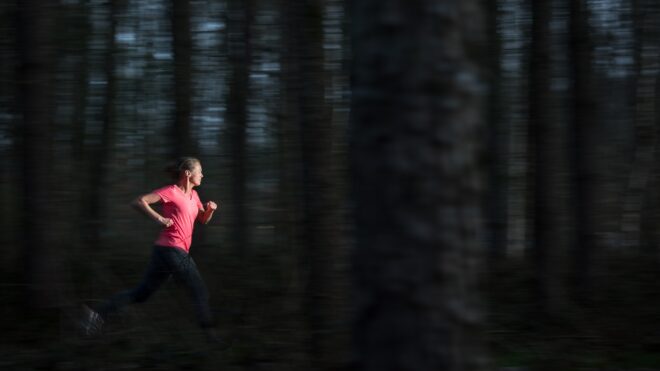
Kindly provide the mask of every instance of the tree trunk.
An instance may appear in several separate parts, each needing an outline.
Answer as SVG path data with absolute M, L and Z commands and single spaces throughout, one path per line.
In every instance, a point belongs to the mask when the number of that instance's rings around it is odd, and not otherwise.
M 72 132 L 71 149 L 72 155 L 70 159 L 72 165 L 74 177 L 77 184 L 85 184 L 89 182 L 87 173 L 76 169 L 84 169 L 89 167 L 85 143 L 88 121 L 85 113 L 88 106 L 89 88 L 90 53 L 88 49 L 88 45 L 92 30 L 90 18 L 90 9 L 87 3 L 77 4 L 73 9 L 76 13 L 73 17 L 72 23 L 75 30 L 76 39 L 73 43 L 72 52 L 75 62 L 73 69 L 73 80 L 71 128 Z M 87 207 L 87 196 L 84 187 L 79 187 L 75 195 L 74 210 L 75 214 L 73 224 L 79 228 L 86 225 L 89 214 Z M 84 234 L 79 232 L 76 238 L 75 246 L 82 246 L 80 238 Z
M 0 217 L 0 226 L 2 235 L 0 242 L 3 246 L 15 246 L 20 245 L 20 232 L 17 227 L 21 221 L 17 220 L 23 205 L 19 204 L 16 192 L 11 191 L 11 184 L 19 180 L 13 175 L 22 173 L 22 165 L 17 161 L 20 157 L 19 149 L 21 133 L 19 125 L 21 111 L 18 102 L 19 85 L 20 81 L 17 77 L 18 50 L 21 45 L 17 46 L 17 31 L 14 23 L 17 16 L 18 3 L 10 3 L 0 7 L 0 48 L 4 51 L 0 56 L 0 80 L 6 82 L 0 85 L 0 104 L 4 118 L 0 119 L 0 125 L 4 135 L 14 139 L 8 143 L 4 143 L 0 152 L 2 166 L 5 170 L 0 177 L 0 202 L 3 206 L 4 211 Z M 6 272 L 16 271 L 16 261 L 12 253 L 0 264 L 0 268 Z
M 188 155 L 196 155 L 196 146 L 191 133 L 191 104 L 193 94 L 191 77 L 192 73 L 191 57 L 192 51 L 192 39 L 190 25 L 190 5 L 189 0 L 172 0 L 170 13 L 173 42 L 174 72 L 174 87 L 175 117 L 173 129 L 174 149 L 174 158 Z
M 75 53 L 76 62 L 74 83 L 72 123 L 73 127 L 73 154 L 76 162 L 80 167 L 84 162 L 85 152 L 84 148 L 86 123 L 85 114 L 89 89 L 88 88 L 88 75 L 89 65 L 88 44 L 91 27 L 89 19 L 89 10 L 87 4 L 81 4 L 76 7 L 76 11 L 81 12 L 76 17 L 75 25 L 79 27 L 79 31 L 73 52 Z
M 307 327 L 308 337 L 304 342 L 308 359 L 311 363 L 311 368 L 320 370 L 337 368 L 333 363 L 338 359 L 330 350 L 330 335 L 335 329 L 330 326 L 332 292 L 330 267 L 336 254 L 338 236 L 339 210 L 337 206 L 336 165 L 333 160 L 332 143 L 333 134 L 329 111 L 325 101 L 326 82 L 323 47 L 323 1 L 306 1 L 289 7 L 285 12 L 284 40 L 287 46 L 286 68 L 289 72 L 285 75 L 286 93 L 292 110 L 291 115 L 296 121 L 296 131 L 299 135 L 300 144 L 302 205 L 302 227 L 301 236 L 303 245 L 301 253 L 300 270 L 304 283 L 304 299 L 303 304 L 304 322 Z
M 324 64 L 323 1 L 305 1 L 296 23 L 299 28 L 300 85 L 299 98 L 301 119 L 303 202 L 303 217 L 304 265 L 307 269 L 307 281 L 305 310 L 309 328 L 311 332 L 308 351 L 313 362 L 312 367 L 317 370 L 334 369 L 332 362 L 337 359 L 328 349 L 328 336 L 333 329 L 330 325 L 331 317 L 331 273 L 330 268 L 334 262 L 333 258 L 336 254 L 338 237 L 338 210 L 336 196 L 337 189 L 336 182 L 338 176 L 332 150 L 332 127 L 328 108 L 325 101 L 326 86 Z
M 291 20 L 290 1 L 282 0 L 279 3 L 282 21 L 281 51 L 280 55 L 281 67 L 281 101 L 277 132 L 278 140 L 278 208 L 277 235 L 279 239 L 279 245 L 286 256 L 289 263 L 286 267 L 288 274 L 286 286 L 287 315 L 296 319 L 287 324 L 292 330 L 293 335 L 289 340 L 302 359 L 294 359 L 292 368 L 307 368 L 309 363 L 305 348 L 307 339 L 304 334 L 306 325 L 300 320 L 304 315 L 302 302 L 303 286 L 302 267 L 299 263 L 299 258 L 303 252 L 303 236 L 302 232 L 303 214 L 301 194 L 303 184 L 301 166 L 302 161 L 301 138 L 301 115 L 298 101 L 299 93 L 300 59 L 297 53 L 296 26 Z
M 410 2 L 399 1 L 363 1 L 352 3 L 353 64 L 351 156 L 357 244 L 354 257 L 354 275 L 357 304 L 354 332 L 356 343 L 357 370 L 482 370 L 485 366 L 479 332 L 483 317 L 478 303 L 477 280 L 481 259 L 480 178 L 478 142 L 481 115 L 477 94 L 480 84 L 473 61 L 466 56 L 459 5 L 456 1 L 426 1 Z
M 508 151 L 509 134 L 508 123 L 502 119 L 501 110 L 503 99 L 500 98 L 503 92 L 501 81 L 501 55 L 500 51 L 501 45 L 498 28 L 499 22 L 499 0 L 486 0 L 486 5 L 489 41 L 487 51 L 489 91 L 487 112 L 488 150 L 486 154 L 489 172 L 489 184 L 486 201 L 488 228 L 489 256 L 492 266 L 506 254 L 507 247 L 508 215 Z
M 232 200 L 234 204 L 233 217 L 232 239 L 236 253 L 243 258 L 249 246 L 246 190 L 247 174 L 246 141 L 246 132 L 248 116 L 249 77 L 252 60 L 251 31 L 254 15 L 254 4 L 252 0 L 247 1 L 233 0 L 229 2 L 227 14 L 227 43 L 229 64 L 231 71 L 229 79 L 229 89 L 227 97 L 227 110 L 226 117 L 232 157 L 231 174 L 231 184 Z
M 566 194 L 560 176 L 562 169 L 561 156 L 563 131 L 559 120 L 554 120 L 551 113 L 552 97 L 550 89 L 551 77 L 551 39 L 550 24 L 552 12 L 550 0 L 532 1 L 532 36 L 530 70 L 530 95 L 529 128 L 528 132 L 530 157 L 530 184 L 532 215 L 532 249 L 531 254 L 534 270 L 535 292 L 537 296 L 538 309 L 541 314 L 555 316 L 560 313 L 563 300 L 563 281 L 560 257 L 565 245 L 562 225 L 566 219 L 562 213 L 565 209 L 562 204 Z
M 657 22 L 658 9 L 656 3 L 640 0 L 633 2 L 633 16 L 636 24 L 635 37 L 635 104 L 634 108 L 635 142 L 634 153 L 623 203 L 623 215 L 621 226 L 625 248 L 643 250 L 648 242 L 641 238 L 649 234 L 642 231 L 644 220 L 648 215 L 645 211 L 646 200 L 650 197 L 649 192 L 657 192 L 648 186 L 652 183 L 656 146 L 657 148 L 656 107 L 655 99 L 658 75 L 658 63 L 660 55 L 660 50 L 656 44 L 658 39 Z
M 111 162 L 115 135 L 115 104 L 117 94 L 115 72 L 115 58 L 117 51 L 115 38 L 118 6 L 117 1 L 113 0 L 107 4 L 109 25 L 105 35 L 106 47 L 103 58 L 103 70 L 106 80 L 100 119 L 102 127 L 98 144 L 90 149 L 89 163 L 90 183 L 90 199 L 88 207 L 89 214 L 87 222 L 88 226 L 87 243 L 90 248 L 98 248 L 101 244 L 101 232 L 104 227 L 104 219 L 107 213 L 106 196 L 107 176 Z
M 586 0 L 570 1 L 569 10 L 570 33 L 569 46 L 570 63 L 572 67 L 569 71 L 573 86 L 570 131 L 573 136 L 571 151 L 573 188 L 574 232 L 573 245 L 574 263 L 572 277 L 574 291 L 572 295 L 577 302 L 588 300 L 590 289 L 591 263 L 594 246 L 594 206 L 593 167 L 592 158 L 593 146 L 591 138 L 593 134 L 594 99 L 591 92 L 592 79 L 590 30 L 588 23 L 588 9 Z
M 51 23 L 48 16 L 54 12 L 55 3 L 49 2 L 25 0 L 18 2 L 18 54 L 19 58 L 18 73 L 20 83 L 19 88 L 19 111 L 22 117 L 20 155 L 21 153 L 22 197 L 22 246 L 26 287 L 25 296 L 25 303 L 28 313 L 39 308 L 56 304 L 57 292 L 55 284 L 57 278 L 53 261 L 52 241 L 49 237 L 49 225 L 53 214 L 51 193 L 49 189 L 52 184 L 51 174 L 52 136 L 52 109 L 53 93 L 51 75 L 52 58 Z

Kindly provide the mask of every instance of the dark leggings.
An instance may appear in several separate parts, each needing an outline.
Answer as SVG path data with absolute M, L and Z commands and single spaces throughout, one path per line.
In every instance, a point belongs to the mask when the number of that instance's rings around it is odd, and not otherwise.
M 116 312 L 125 305 L 144 302 L 172 275 L 188 289 L 194 301 L 195 309 L 198 320 L 202 327 L 208 327 L 213 326 L 213 320 L 210 308 L 208 291 L 195 263 L 191 256 L 179 248 L 160 246 L 154 246 L 147 269 L 141 283 L 133 289 L 123 291 L 113 296 L 101 305 L 97 310 L 103 319 Z

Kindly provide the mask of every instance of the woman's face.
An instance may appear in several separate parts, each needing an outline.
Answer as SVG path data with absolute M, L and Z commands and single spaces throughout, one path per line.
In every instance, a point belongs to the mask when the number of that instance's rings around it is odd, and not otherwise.
M 189 178 L 191 183 L 195 186 L 199 186 L 201 183 L 203 176 L 201 164 L 197 163 L 193 168 L 190 174 Z

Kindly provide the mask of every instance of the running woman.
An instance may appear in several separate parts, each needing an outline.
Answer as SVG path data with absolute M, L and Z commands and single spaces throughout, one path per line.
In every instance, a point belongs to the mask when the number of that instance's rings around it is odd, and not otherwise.
M 87 335 L 97 334 L 109 316 L 128 304 L 144 302 L 172 275 L 187 288 L 193 298 L 197 319 L 209 341 L 218 342 L 214 327 L 214 320 L 210 309 L 208 291 L 195 263 L 189 254 L 195 220 L 207 225 L 218 206 L 212 200 L 202 204 L 194 188 L 201 184 L 203 176 L 201 163 L 198 159 L 191 157 L 181 157 L 174 165 L 167 168 L 175 183 L 160 188 L 139 197 L 132 204 L 151 219 L 164 227 L 155 242 L 147 268 L 141 283 L 135 288 L 120 292 L 111 297 L 94 310 L 87 308 L 83 325 Z M 162 203 L 162 213 L 159 213 L 150 206 L 157 203 Z

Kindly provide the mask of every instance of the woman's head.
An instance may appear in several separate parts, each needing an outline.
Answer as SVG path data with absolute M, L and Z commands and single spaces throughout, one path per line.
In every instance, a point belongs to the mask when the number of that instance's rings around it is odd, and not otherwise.
M 190 178 L 193 184 L 198 185 L 201 183 L 202 173 L 201 165 L 200 161 L 196 158 L 192 157 L 181 157 L 176 160 L 176 162 L 168 166 L 165 170 L 170 176 L 173 180 L 178 181 L 183 178 Z

